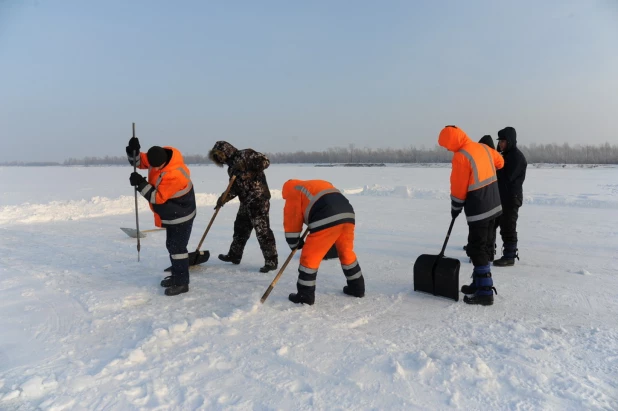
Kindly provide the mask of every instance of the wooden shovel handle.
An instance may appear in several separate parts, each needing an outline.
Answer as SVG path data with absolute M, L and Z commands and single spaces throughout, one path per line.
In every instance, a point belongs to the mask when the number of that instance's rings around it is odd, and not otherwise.
M 196 256 L 193 266 L 197 262 L 198 254 L 199 256 L 199 251 L 206 237 L 206 236 L 210 229 L 221 207 L 217 206 L 213 215 L 200 241 L 196 249 Z M 236 175 L 232 176 L 226 189 L 223 195 L 223 199 L 227 198 L 227 197 L 236 178 Z
M 264 303 L 273 289 L 276 284 L 287 266 L 298 249 L 299 248 L 294 248 L 273 280 L 266 291 L 263 295 L 260 300 L 261 303 Z M 308 227 L 301 236 L 302 241 L 309 232 L 309 228 Z

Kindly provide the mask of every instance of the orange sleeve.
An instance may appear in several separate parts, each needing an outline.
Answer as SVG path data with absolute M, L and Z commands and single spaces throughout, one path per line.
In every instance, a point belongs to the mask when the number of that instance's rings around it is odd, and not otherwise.
M 294 249 L 298 245 L 304 221 L 301 202 L 301 195 L 300 191 L 296 191 L 286 199 L 284 207 L 284 219 L 283 223 L 286 240 L 291 249 Z
M 504 160 L 502 156 L 502 155 L 495 150 L 490 148 L 490 151 L 493 158 L 494 164 L 496 169 L 499 169 L 503 168 L 504 164 Z
M 462 203 L 466 200 L 470 178 L 471 170 L 469 162 L 462 153 L 456 152 L 453 157 L 452 162 L 452 170 L 450 179 L 451 187 L 451 200 Z
M 149 164 L 147 157 L 147 153 L 140 152 L 139 156 L 140 156 L 139 164 L 137 166 L 138 169 L 148 169 L 150 165 Z

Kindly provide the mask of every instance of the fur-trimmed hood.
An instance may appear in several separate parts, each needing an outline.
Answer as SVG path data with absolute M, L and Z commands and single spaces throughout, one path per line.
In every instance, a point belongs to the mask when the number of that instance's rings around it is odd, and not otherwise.
M 225 164 L 230 165 L 233 157 L 238 153 L 238 149 L 229 143 L 225 141 L 217 141 L 211 150 L 210 150 L 208 155 L 210 160 L 214 162 L 217 165 L 221 167 Z

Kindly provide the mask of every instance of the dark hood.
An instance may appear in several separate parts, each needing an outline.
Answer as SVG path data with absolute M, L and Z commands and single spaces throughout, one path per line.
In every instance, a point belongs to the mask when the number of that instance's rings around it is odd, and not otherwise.
M 484 135 L 479 141 L 479 143 L 485 144 L 487 146 L 493 149 L 495 149 L 495 147 L 492 139 L 490 135 Z
M 219 166 L 223 166 L 225 164 L 229 165 L 233 157 L 237 154 L 238 150 L 234 146 L 229 143 L 225 141 L 217 141 L 213 147 L 209 152 L 209 159 Z
M 498 140 L 506 140 L 507 142 L 507 148 L 503 151 L 505 152 L 515 147 L 516 147 L 517 143 L 516 134 L 516 130 L 512 127 L 506 127 L 498 132 Z

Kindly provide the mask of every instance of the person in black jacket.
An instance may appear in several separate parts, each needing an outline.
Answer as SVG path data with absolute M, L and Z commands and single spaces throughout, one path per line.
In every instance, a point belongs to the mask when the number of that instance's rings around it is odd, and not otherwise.
M 219 260 L 240 264 L 245 246 L 254 228 L 258 242 L 265 260 L 265 265 L 258 270 L 264 273 L 276 269 L 278 265 L 278 257 L 275 239 L 269 220 L 270 201 L 271 196 L 264 171 L 270 164 L 269 159 L 263 154 L 250 149 L 239 150 L 226 141 L 217 141 L 209 153 L 209 157 L 217 166 L 228 165 L 227 173 L 229 177 L 236 176 L 236 180 L 232 186 L 227 198 L 220 197 L 217 202 L 217 206 L 222 206 L 233 198 L 238 197 L 240 202 L 240 206 L 235 220 L 233 240 L 228 253 L 218 255 Z
M 516 131 L 513 127 L 506 127 L 498 132 L 498 151 L 502 153 L 505 161 L 505 165 L 502 169 L 497 171 L 498 185 L 503 209 L 503 213 L 498 219 L 498 223 L 503 243 L 503 254 L 501 258 L 492 262 L 496 266 L 513 266 L 515 263 L 515 258 L 519 259 L 517 246 L 518 240 L 516 229 L 519 209 L 523 203 L 523 184 L 525 179 L 527 164 L 526 158 L 521 151 L 517 148 Z

